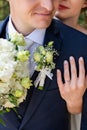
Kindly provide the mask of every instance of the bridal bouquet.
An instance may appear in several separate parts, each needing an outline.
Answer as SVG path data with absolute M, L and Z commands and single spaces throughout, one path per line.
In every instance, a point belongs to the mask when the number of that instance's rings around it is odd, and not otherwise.
M 41 91 L 43 88 L 46 76 L 48 76 L 52 81 L 53 73 L 52 75 L 51 70 L 55 68 L 55 64 L 53 60 L 54 55 L 58 55 L 57 51 L 53 48 L 53 43 L 55 42 L 52 41 L 50 42 L 49 42 L 47 46 L 43 47 L 44 46 L 39 46 L 36 50 L 36 52 L 34 54 L 34 60 L 36 64 L 35 70 L 40 71 L 40 73 L 39 73 L 37 78 L 36 79 L 34 83 L 35 87 L 38 87 Z
M 11 108 L 14 108 L 18 106 L 24 100 L 25 100 L 27 92 L 27 88 L 28 90 L 32 84 L 30 79 L 29 76 L 29 55 L 30 55 L 29 51 L 19 50 L 19 46 L 25 46 L 26 44 L 24 38 L 22 34 L 15 33 L 10 36 L 10 40 L 9 41 L 5 39 L 0 38 L 0 113 L 7 110 Z

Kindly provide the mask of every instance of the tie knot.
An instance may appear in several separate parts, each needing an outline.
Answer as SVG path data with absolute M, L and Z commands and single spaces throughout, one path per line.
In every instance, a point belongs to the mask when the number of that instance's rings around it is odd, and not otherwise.
M 33 46 L 34 42 L 28 38 L 25 37 L 26 44 L 27 45 L 23 48 L 28 50 Z

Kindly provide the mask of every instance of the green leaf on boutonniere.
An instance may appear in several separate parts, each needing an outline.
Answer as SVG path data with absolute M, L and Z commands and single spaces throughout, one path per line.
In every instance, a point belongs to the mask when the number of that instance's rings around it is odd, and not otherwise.
M 43 86 L 38 86 L 39 91 L 40 90 L 43 90 Z

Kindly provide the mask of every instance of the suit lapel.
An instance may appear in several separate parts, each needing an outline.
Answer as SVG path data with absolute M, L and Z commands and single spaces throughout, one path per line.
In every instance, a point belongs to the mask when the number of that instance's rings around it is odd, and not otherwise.
M 45 95 L 47 87 L 45 87 L 45 89 L 38 94 L 36 93 L 38 92 L 37 88 L 34 88 L 34 89 L 31 101 L 29 104 L 24 117 L 22 121 L 21 125 L 19 129 L 20 130 L 27 122 L 28 121 L 31 119 L 34 113 L 38 108 L 43 99 L 43 98 Z M 50 81 L 48 81 L 46 79 L 47 84 L 46 82 L 46 85 L 49 86 Z M 40 91 L 40 90 L 39 89 L 39 91 Z
M 9 18 L 8 16 L 5 20 L 0 23 L 0 38 L 6 38 L 6 28 Z
M 20 127 L 19 130 L 23 128 L 24 125 L 28 122 L 29 122 L 29 121 L 32 117 L 34 113 L 35 113 L 43 99 L 46 93 L 47 88 L 50 86 L 50 81 L 51 81 L 47 76 L 46 78 L 44 88 L 44 90 L 39 90 L 36 88 L 34 88 L 34 89 L 31 101 L 28 106 L 25 114 Z M 50 41 L 54 41 L 54 48 L 58 50 L 59 51 L 61 47 L 61 43 L 59 39 L 59 43 L 58 40 L 59 34 L 58 32 L 56 37 L 56 34 L 55 29 L 52 25 L 50 25 L 52 26 L 47 29 L 44 41 L 44 45 L 48 43 Z M 35 80 L 36 76 L 34 76 L 33 75 L 32 79 Z M 34 75 L 35 75 L 36 72 L 34 72 Z M 52 29 L 54 28 L 54 30 Z M 54 33 L 52 32 L 54 31 Z

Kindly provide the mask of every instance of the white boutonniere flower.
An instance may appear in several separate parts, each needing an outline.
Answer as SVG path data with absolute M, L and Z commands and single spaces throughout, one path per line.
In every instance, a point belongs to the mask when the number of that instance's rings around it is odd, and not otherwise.
M 49 42 L 47 46 L 43 47 L 44 46 L 39 46 L 34 53 L 34 58 L 33 56 L 34 60 L 34 61 L 36 65 L 35 70 L 40 71 L 40 73 L 39 73 L 37 78 L 36 79 L 34 83 L 35 87 L 38 87 L 38 89 L 42 90 L 43 88 L 46 76 L 47 76 L 52 80 L 53 75 L 51 71 L 55 68 L 55 64 L 53 60 L 53 57 L 56 55 L 58 55 L 57 51 L 54 49 L 53 48 L 53 43 L 55 42 L 52 41 L 50 42 Z

